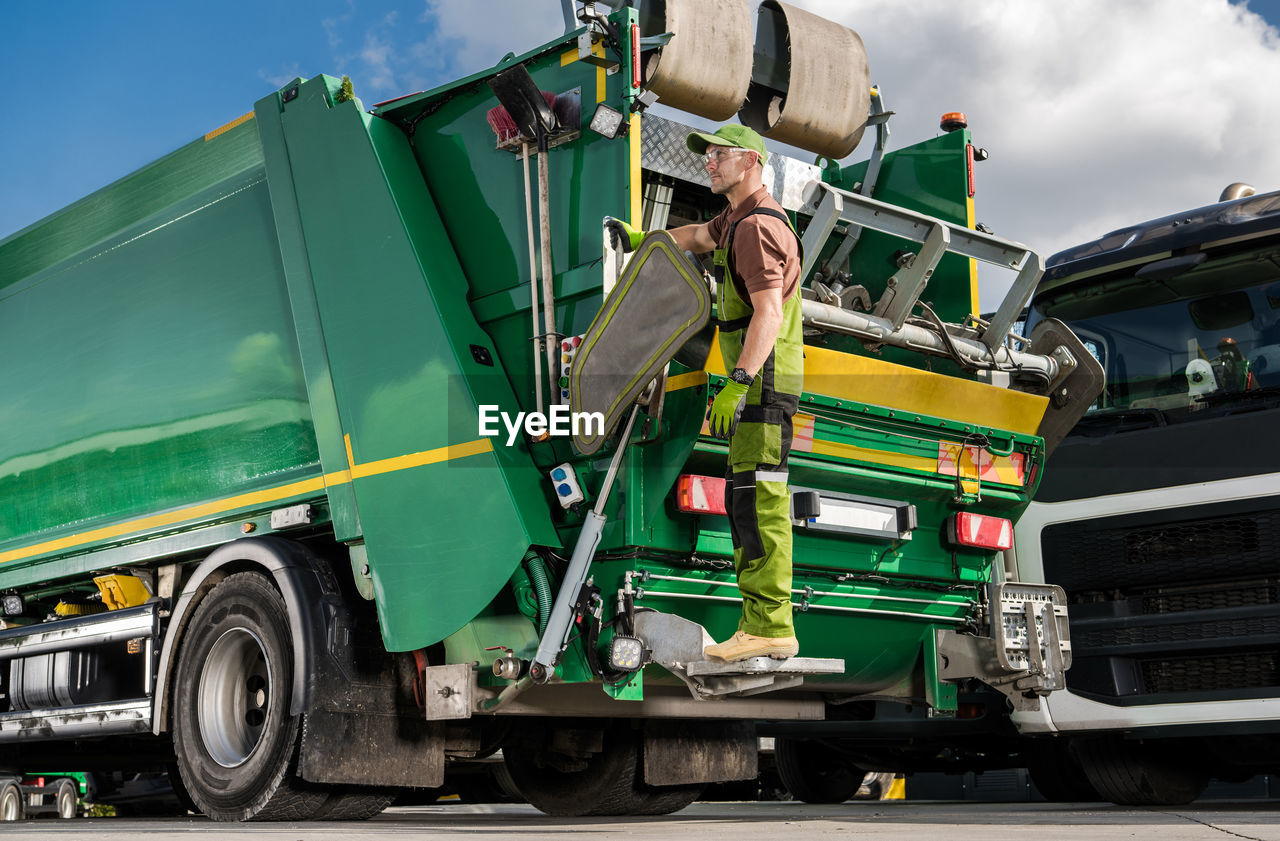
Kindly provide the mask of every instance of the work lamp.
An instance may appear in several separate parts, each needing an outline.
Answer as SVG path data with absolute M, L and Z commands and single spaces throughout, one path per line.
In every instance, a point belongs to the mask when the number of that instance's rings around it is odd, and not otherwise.
M 615 671 L 632 672 L 639 670 L 644 664 L 646 653 L 643 641 L 633 636 L 625 635 L 616 635 L 610 645 L 609 656 L 610 668 Z
M 615 139 L 622 134 L 625 124 L 625 119 L 622 113 L 600 102 L 596 107 L 589 124 L 589 128 L 593 131 L 607 139 Z

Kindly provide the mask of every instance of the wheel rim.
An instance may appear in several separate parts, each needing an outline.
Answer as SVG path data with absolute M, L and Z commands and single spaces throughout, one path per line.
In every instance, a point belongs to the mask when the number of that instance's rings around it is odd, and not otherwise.
M 59 794 L 57 804 L 59 818 L 68 819 L 75 817 L 75 808 L 76 802 L 75 795 L 69 790 L 64 788 Z
M 18 812 L 19 800 L 16 791 L 11 788 L 5 790 L 0 796 L 0 820 L 7 821 L 14 821 L 18 820 Z
M 261 739 L 266 722 L 273 684 L 271 666 L 261 641 L 253 632 L 242 628 L 227 630 L 211 647 L 201 674 L 198 693 L 198 717 L 200 733 L 206 749 L 213 760 L 224 767 L 233 768 L 243 764 L 252 754 Z

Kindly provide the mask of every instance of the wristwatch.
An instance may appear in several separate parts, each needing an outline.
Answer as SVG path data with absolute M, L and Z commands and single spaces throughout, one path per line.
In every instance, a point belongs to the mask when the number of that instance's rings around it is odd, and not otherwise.
M 729 376 L 732 381 L 742 385 L 749 385 L 753 382 L 754 378 L 751 374 L 750 376 L 742 367 L 738 367 L 733 369 Z

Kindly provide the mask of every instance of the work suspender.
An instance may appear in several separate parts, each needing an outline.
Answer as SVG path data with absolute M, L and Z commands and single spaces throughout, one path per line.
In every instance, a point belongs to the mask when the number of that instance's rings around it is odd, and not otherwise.
M 789 219 L 783 212 L 770 208 L 756 208 L 730 224 L 728 235 L 725 247 L 726 254 L 725 259 L 730 283 L 737 275 L 734 262 L 733 249 L 733 240 L 737 225 L 752 215 L 767 215 L 782 220 L 795 235 Z M 718 319 L 714 321 L 721 332 L 731 332 L 744 329 L 750 325 L 751 315 L 726 321 Z M 717 283 L 726 282 L 725 273 L 717 270 Z

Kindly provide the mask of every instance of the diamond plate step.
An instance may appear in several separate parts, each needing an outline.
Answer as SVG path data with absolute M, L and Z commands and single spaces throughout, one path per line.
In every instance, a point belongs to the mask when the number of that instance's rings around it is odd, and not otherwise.
M 661 665 L 684 682 L 694 697 L 700 699 L 761 694 L 798 686 L 809 675 L 835 674 L 844 673 L 844 660 L 835 659 L 795 657 L 779 660 L 764 656 L 733 662 L 709 661 L 704 658 L 703 650 L 714 641 L 701 625 L 678 616 L 651 611 L 636 614 L 636 632 L 650 650 L 651 661 Z
M 798 675 L 838 674 L 844 672 L 845 664 L 843 659 L 794 657 L 778 660 L 765 656 L 761 656 L 735 662 L 724 662 L 707 660 L 691 662 L 686 665 L 686 672 L 690 677 L 703 676 L 757 675 L 763 674 Z

